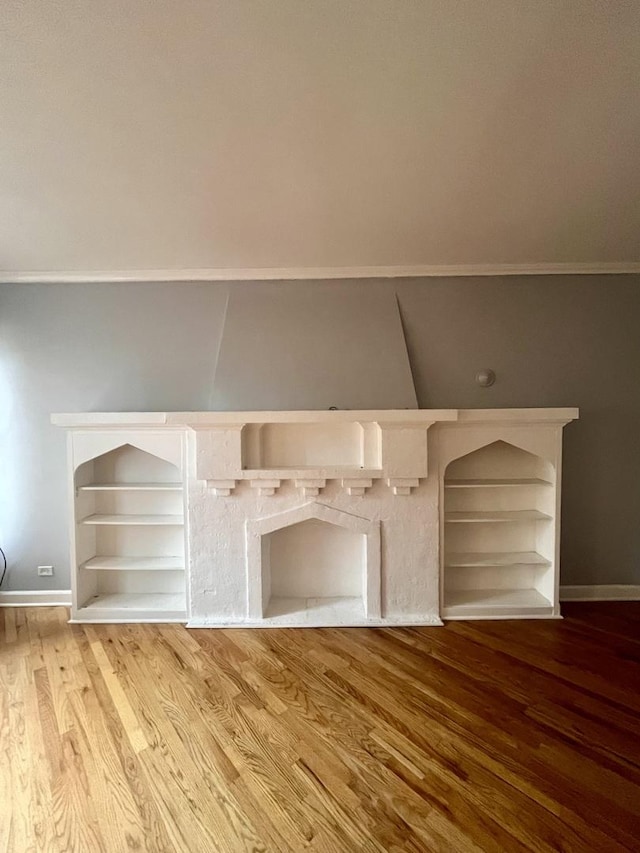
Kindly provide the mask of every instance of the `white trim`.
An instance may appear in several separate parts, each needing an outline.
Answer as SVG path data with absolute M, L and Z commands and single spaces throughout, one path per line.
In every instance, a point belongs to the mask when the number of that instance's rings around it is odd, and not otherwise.
M 611 584 L 609 585 L 577 585 L 573 586 L 567 585 L 560 587 L 560 601 L 636 601 L 640 600 L 640 585 L 636 584 Z
M 51 271 L 0 271 L 0 283 L 79 283 L 237 281 L 388 278 L 554 275 L 640 274 L 640 262 L 595 262 L 589 263 L 474 264 L 440 265 L 425 264 L 385 266 L 249 268 L 157 269 Z
M 565 585 L 560 587 L 560 601 L 633 601 L 640 600 L 640 584 L 612 584 L 610 585 Z M 12 591 L 0 592 L 0 607 L 25 606 L 71 606 L 71 590 L 31 590 L 29 591 Z M 417 622 L 408 617 L 406 624 L 434 624 L 431 622 Z M 236 619 L 231 619 L 228 624 L 248 624 Z
M 477 425 L 484 422 L 493 429 L 496 424 L 514 426 L 528 426 L 532 423 L 559 426 L 579 417 L 578 408 L 481 409 L 471 410 L 466 409 L 338 410 L 305 410 L 301 411 L 279 410 L 266 411 L 144 412 L 93 412 L 53 413 L 50 417 L 52 424 L 62 427 L 79 429 L 85 432 L 94 428 L 102 431 L 116 429 L 122 437 L 122 430 L 137 430 L 142 427 L 202 430 L 237 430 L 246 424 L 285 423 L 315 424 L 371 421 L 384 424 L 385 429 L 417 427 L 426 429 L 437 421 L 441 429 L 447 425 L 442 422 L 454 422 Z M 324 472 L 333 471 L 337 478 L 368 477 L 383 471 L 375 468 L 361 469 L 350 466 L 319 466 L 310 476 L 309 469 L 265 469 L 264 478 L 273 479 L 295 478 L 325 476 Z M 245 471 L 248 479 L 256 479 L 261 475 L 254 469 Z
M 0 592 L 0 607 L 51 606 L 71 606 L 71 590 L 29 590 L 27 591 L 12 591 Z
M 194 618 L 185 623 L 187 628 L 227 628 L 231 627 L 268 629 L 273 628 L 309 628 L 309 622 L 291 620 L 284 623 L 277 620 L 281 617 L 275 617 L 253 620 L 240 617 L 228 617 L 220 619 Z M 370 618 L 360 621 L 350 621 L 348 625 L 329 619 L 326 624 L 317 624 L 312 627 L 336 627 L 340 628 L 365 627 L 371 628 L 382 627 L 442 627 L 444 624 L 438 616 L 426 616 L 422 615 L 416 617 L 387 615 L 383 617 Z

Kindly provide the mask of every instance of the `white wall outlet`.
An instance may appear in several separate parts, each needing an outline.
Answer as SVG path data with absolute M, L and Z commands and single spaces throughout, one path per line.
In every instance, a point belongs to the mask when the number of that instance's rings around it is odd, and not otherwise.
M 54 576 L 54 567 L 51 565 L 42 565 L 37 567 L 37 572 L 38 576 Z

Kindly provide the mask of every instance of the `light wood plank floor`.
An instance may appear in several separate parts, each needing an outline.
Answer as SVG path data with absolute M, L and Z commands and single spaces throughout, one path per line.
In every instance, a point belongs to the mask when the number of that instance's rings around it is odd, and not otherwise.
M 333 853 L 356 851 L 612 851 L 640 849 L 640 604 L 566 604 L 564 622 L 451 623 L 442 629 L 186 630 L 181 626 L 69 626 L 65 608 L 0 609 L 0 851 L 80 853 L 127 851 L 327 851 Z

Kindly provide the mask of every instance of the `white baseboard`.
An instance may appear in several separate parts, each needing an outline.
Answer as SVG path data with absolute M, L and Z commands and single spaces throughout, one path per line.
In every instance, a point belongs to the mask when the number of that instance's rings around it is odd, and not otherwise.
M 573 586 L 567 585 L 560 587 L 560 601 L 636 601 L 640 600 L 640 585 L 634 584 L 611 584 L 609 585 L 577 585 Z
M 613 584 L 609 585 L 566 585 L 560 587 L 560 601 L 640 601 L 640 585 L 632 584 Z M 0 607 L 23 606 L 71 606 L 71 590 L 29 590 L 27 591 L 12 591 L 0 592 Z
M 12 591 L 0 592 L 0 607 L 51 606 L 71 606 L 71 590 L 28 590 L 26 591 Z

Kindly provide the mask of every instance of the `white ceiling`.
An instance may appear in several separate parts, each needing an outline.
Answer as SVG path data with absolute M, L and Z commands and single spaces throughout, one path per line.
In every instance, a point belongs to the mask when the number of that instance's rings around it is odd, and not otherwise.
M 15 272 L 209 269 L 403 267 L 628 264 L 640 261 L 640 4 L 635 0 L 195 0 L 2 0 L 0 7 L 0 266 L 5 279 Z

